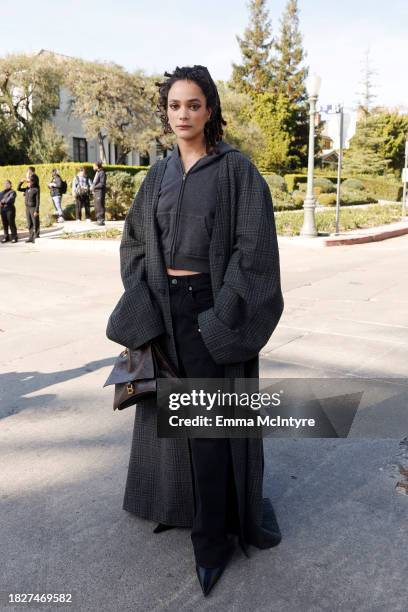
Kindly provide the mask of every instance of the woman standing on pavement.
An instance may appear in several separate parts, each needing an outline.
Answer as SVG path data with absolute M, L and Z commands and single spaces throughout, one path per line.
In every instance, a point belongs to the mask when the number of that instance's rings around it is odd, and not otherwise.
M 175 133 L 176 143 L 173 153 L 151 167 L 127 215 L 120 249 L 122 278 L 125 289 L 123 313 L 116 309 L 109 319 L 107 334 L 110 339 L 134 349 L 154 339 L 173 362 L 183 378 L 259 378 L 259 352 L 269 339 L 283 311 L 278 250 L 270 189 L 256 168 L 245 155 L 222 140 L 224 122 L 217 89 L 207 69 L 203 66 L 177 68 L 160 84 L 158 109 L 165 133 Z M 233 534 L 237 535 L 244 553 L 248 556 L 248 544 L 267 549 L 279 543 L 281 537 L 271 504 L 262 494 L 263 460 L 262 438 L 197 438 L 183 439 L 157 438 L 157 400 L 149 399 L 137 403 L 132 446 L 123 509 L 158 523 L 155 534 L 173 527 L 189 527 L 196 561 L 196 570 L 203 592 L 207 595 L 224 570 L 234 550 Z

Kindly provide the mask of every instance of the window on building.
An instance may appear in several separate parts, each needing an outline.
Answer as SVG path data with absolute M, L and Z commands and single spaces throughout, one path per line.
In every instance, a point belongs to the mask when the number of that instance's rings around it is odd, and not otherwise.
M 84 138 L 79 138 L 73 137 L 73 161 L 78 162 L 87 162 L 88 160 L 87 140 Z
M 158 142 L 156 142 L 156 159 L 163 159 L 164 157 L 164 149 L 160 143 Z
M 150 157 L 148 153 L 144 154 L 141 153 L 139 157 L 139 165 L 144 166 L 148 166 L 150 163 Z

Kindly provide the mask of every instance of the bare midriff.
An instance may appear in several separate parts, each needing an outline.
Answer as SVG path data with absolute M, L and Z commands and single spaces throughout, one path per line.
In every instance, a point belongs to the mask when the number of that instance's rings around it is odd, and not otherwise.
M 195 271 L 183 270 L 168 268 L 167 269 L 167 274 L 170 275 L 179 275 L 179 276 L 196 274 L 200 274 L 200 272 Z

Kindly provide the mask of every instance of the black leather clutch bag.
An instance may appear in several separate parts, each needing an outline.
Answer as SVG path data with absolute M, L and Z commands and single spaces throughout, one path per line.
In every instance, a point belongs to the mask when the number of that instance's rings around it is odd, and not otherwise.
M 157 378 L 172 378 L 179 380 L 178 374 L 158 344 L 154 342 L 150 342 L 135 350 L 127 348 L 120 353 L 108 378 L 103 386 L 115 385 L 113 408 L 120 410 L 137 403 L 138 399 L 157 396 Z

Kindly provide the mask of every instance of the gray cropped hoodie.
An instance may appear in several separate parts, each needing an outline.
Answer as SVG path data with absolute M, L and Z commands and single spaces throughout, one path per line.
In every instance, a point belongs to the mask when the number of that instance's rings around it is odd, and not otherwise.
M 186 173 L 176 144 L 169 158 L 160 188 L 156 216 L 163 255 L 165 259 L 166 267 L 190 270 L 200 272 L 209 272 L 209 249 L 215 213 L 216 204 L 219 161 L 226 153 L 238 150 L 221 140 L 216 147 L 216 151 L 198 160 Z

